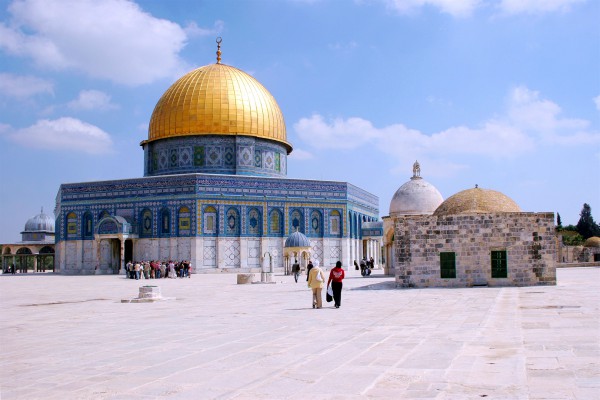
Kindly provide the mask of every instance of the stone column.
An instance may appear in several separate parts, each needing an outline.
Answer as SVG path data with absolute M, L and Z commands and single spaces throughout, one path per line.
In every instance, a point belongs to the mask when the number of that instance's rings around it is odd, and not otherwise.
M 116 273 L 117 274 L 121 273 L 121 271 L 124 271 L 125 261 L 124 262 L 125 252 L 125 240 L 121 235 L 119 239 L 120 247 L 120 259 L 118 272 L 117 270 Z

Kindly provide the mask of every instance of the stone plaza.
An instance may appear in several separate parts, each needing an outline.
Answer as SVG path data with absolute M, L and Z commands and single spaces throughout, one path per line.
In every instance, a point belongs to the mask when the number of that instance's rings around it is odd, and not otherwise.
M 130 280 L 120 276 L 63 276 L 51 274 L 0 275 L 1 314 L 0 395 L 1 400 L 22 399 L 435 399 L 600 399 L 600 268 L 557 269 L 557 286 L 396 289 L 393 277 L 375 274 L 366 278 L 351 270 L 345 280 L 340 310 L 326 303 L 322 310 L 311 309 L 310 294 L 303 278 L 296 284 L 292 276 L 274 275 L 272 284 L 236 284 L 236 274 L 194 274 L 191 279 Z M 143 303 L 122 303 L 123 299 L 137 298 L 140 286 L 157 285 L 168 300 Z

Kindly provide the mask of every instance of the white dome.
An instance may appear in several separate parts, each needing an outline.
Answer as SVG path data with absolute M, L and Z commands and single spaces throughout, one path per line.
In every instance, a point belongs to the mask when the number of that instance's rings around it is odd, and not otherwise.
M 390 203 L 389 216 L 400 215 L 429 215 L 433 213 L 444 200 L 439 191 L 431 184 L 420 177 L 420 169 L 418 163 L 415 163 L 413 170 L 413 177 L 396 191 Z
M 43 232 L 54 233 L 55 224 L 53 218 L 44 213 L 42 208 L 41 213 L 31 218 L 26 222 L 24 232 Z

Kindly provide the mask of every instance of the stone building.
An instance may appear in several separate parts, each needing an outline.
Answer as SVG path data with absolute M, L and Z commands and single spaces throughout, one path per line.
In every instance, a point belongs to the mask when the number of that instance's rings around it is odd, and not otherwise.
M 560 234 L 557 239 L 557 244 L 558 250 L 557 259 L 559 263 L 564 263 L 575 264 L 593 262 L 600 262 L 600 237 L 591 237 L 586 240 L 583 245 L 577 246 L 567 246 L 562 243 L 562 237 Z
M 293 150 L 287 139 L 283 115 L 273 96 L 254 78 L 240 70 L 221 63 L 220 41 L 217 62 L 191 71 L 175 82 L 160 98 L 151 117 L 147 138 L 140 143 L 144 153 L 144 177 L 121 180 L 63 184 L 58 191 L 56 205 L 56 270 L 64 274 L 118 273 L 129 260 L 191 260 L 194 272 L 235 271 L 256 271 L 268 256 L 274 269 L 283 269 L 285 262 L 283 248 L 286 238 L 295 231 L 303 233 L 311 241 L 310 257 L 327 267 L 340 260 L 347 266 L 352 260 L 371 255 L 372 247 L 362 241 L 362 224 L 378 220 L 378 197 L 347 182 L 287 179 L 287 157 Z
M 444 201 L 438 190 L 420 177 L 420 168 L 416 162 L 411 180 L 400 187 L 392 199 L 390 206 L 390 215 L 384 218 L 384 245 L 389 259 L 388 274 L 394 274 L 398 287 L 449 287 L 550 285 L 556 284 L 556 254 L 554 213 L 523 212 L 513 200 L 500 192 L 477 187 L 459 192 Z
M 34 272 L 54 271 L 55 241 L 55 223 L 53 218 L 43 212 L 43 208 L 40 213 L 28 219 L 22 232 L 22 241 L 15 243 L 2 244 L 2 271 L 7 272 L 9 267 L 14 265 L 16 271 L 24 273 L 29 271 Z
M 436 187 L 421 177 L 421 169 L 417 160 L 413 166 L 413 175 L 408 182 L 404 183 L 394 194 L 390 203 L 389 211 L 389 215 L 383 218 L 383 226 L 382 230 L 383 242 L 383 251 L 386 259 L 385 270 L 386 274 L 394 276 L 396 261 L 393 248 L 394 242 L 394 220 L 400 217 L 406 217 L 424 215 L 431 215 L 444 200 L 441 194 Z

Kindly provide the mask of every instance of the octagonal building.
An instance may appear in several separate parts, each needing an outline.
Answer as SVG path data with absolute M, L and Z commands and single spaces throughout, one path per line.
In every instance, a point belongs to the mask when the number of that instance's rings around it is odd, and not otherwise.
M 190 260 L 193 272 L 240 271 L 258 271 L 267 256 L 275 269 L 285 267 L 284 242 L 293 231 L 302 232 L 311 242 L 309 257 L 327 267 L 340 259 L 346 267 L 354 260 L 372 256 L 363 244 L 362 224 L 378 220 L 378 197 L 347 182 L 287 179 L 287 157 L 293 149 L 287 138 L 284 117 L 274 97 L 259 81 L 241 70 L 221 63 L 220 44 L 217 62 L 194 70 L 177 80 L 159 99 L 151 116 L 147 138 L 140 143 L 144 153 L 144 178 L 61 184 L 56 199 L 56 271 L 66 274 L 99 274 L 122 273 L 128 261 Z

